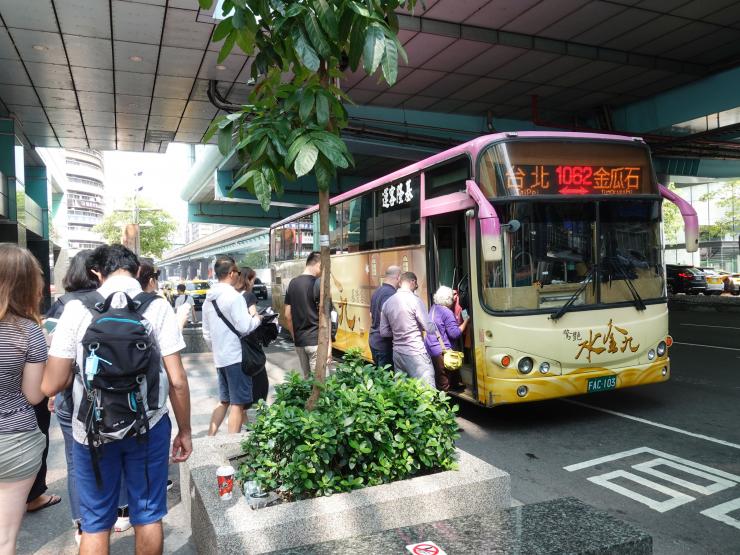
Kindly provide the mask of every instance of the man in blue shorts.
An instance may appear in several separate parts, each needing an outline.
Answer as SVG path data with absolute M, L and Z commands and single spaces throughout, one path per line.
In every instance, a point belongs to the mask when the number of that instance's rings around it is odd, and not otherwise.
M 78 418 L 85 386 L 81 372 L 73 373 L 74 363 L 84 369 L 82 340 L 94 316 L 81 300 L 72 300 L 67 304 L 54 332 L 50 353 L 42 384 L 42 391 L 49 397 L 67 388 L 74 378 L 73 454 L 75 477 L 80 498 L 82 537 L 80 551 L 82 555 L 105 555 L 109 553 L 109 533 L 116 521 L 122 472 L 124 473 L 128 497 L 130 521 L 135 528 L 136 554 L 161 554 L 163 550 L 162 518 L 167 514 L 166 493 L 170 447 L 171 424 L 166 403 L 166 388 L 162 395 L 164 401 L 157 409 L 147 412 L 148 430 L 142 435 L 125 437 L 103 443 L 99 449 L 90 449 L 85 423 Z M 160 384 L 168 385 L 169 396 L 178 426 L 178 432 L 173 441 L 171 454 L 173 462 L 184 462 L 192 453 L 189 386 L 179 353 L 185 346 L 173 309 L 165 299 L 155 298 L 143 310 L 143 318 L 158 347 L 161 360 Z M 90 256 L 91 270 L 100 280 L 99 294 L 104 298 L 112 297 L 111 307 L 122 308 L 127 306 L 126 296 L 133 299 L 143 291 L 136 277 L 140 264 L 135 254 L 121 245 L 100 246 Z M 100 455 L 96 462 L 92 457 L 96 452 Z
M 245 298 L 233 287 L 240 273 L 233 258 L 221 255 L 214 264 L 214 272 L 218 282 L 209 289 L 202 311 L 202 331 L 204 340 L 211 346 L 218 377 L 220 402 L 213 411 L 209 427 L 208 435 L 215 435 L 228 412 L 228 433 L 239 433 L 245 420 L 245 409 L 253 403 L 252 378 L 242 370 L 242 353 L 240 337 L 253 331 L 260 325 L 261 315 L 250 316 Z

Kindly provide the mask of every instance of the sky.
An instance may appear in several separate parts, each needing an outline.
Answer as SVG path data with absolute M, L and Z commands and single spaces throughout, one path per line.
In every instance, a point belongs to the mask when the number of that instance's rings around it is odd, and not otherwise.
M 142 190 L 138 197 L 149 199 L 156 207 L 168 211 L 181 225 L 177 238 L 182 241 L 187 214 L 187 203 L 180 198 L 180 192 L 186 180 L 190 169 L 189 144 L 169 144 L 166 154 L 144 153 L 117 151 L 106 151 L 104 155 L 106 200 L 106 210 L 110 212 L 123 205 L 125 199 L 131 196 L 135 187 L 142 186 Z M 135 176 L 139 171 L 142 176 Z

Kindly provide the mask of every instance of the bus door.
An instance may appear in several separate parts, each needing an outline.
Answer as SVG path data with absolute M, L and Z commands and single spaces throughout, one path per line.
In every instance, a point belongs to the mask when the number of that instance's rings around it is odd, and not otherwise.
M 458 304 L 466 317 L 470 309 L 469 295 L 470 289 L 469 276 L 468 236 L 464 211 L 460 211 L 427 218 L 428 226 L 427 233 L 429 247 L 427 251 L 427 266 L 428 270 L 427 281 L 429 298 L 428 303 L 432 307 L 434 294 L 440 285 L 451 287 L 458 293 Z M 472 395 L 475 388 L 475 376 L 471 333 L 472 327 L 469 326 L 465 334 L 454 348 L 465 353 L 465 361 L 460 373 L 466 386 L 466 393 Z

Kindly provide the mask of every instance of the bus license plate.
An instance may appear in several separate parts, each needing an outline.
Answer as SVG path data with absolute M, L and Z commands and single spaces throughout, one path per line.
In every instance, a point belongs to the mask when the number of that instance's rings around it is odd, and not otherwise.
M 616 389 L 617 381 L 617 376 L 602 376 L 602 377 L 587 379 L 587 393 L 593 393 Z

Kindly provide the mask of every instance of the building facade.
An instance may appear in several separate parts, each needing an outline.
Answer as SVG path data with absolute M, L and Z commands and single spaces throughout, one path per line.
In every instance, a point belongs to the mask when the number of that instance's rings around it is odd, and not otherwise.
M 103 155 L 99 151 L 83 149 L 66 149 L 65 154 L 65 170 L 67 181 L 67 188 L 65 196 L 67 226 L 66 231 L 66 238 L 69 250 L 73 253 L 83 249 L 93 249 L 105 243 L 102 235 L 93 231 L 94 227 L 103 221 L 105 210 L 104 179 L 104 172 Z

